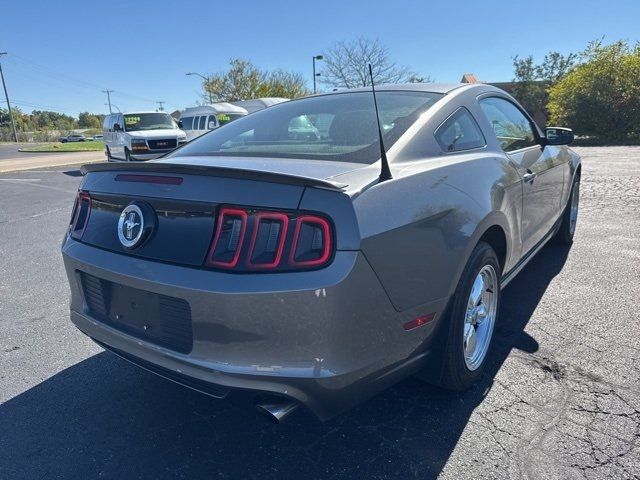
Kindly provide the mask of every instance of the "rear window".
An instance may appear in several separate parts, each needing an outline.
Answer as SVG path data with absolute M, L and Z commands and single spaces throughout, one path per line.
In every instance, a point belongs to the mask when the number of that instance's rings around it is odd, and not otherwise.
M 258 156 L 356 162 L 371 164 L 380 159 L 380 150 L 377 125 L 372 94 L 368 92 L 352 92 L 306 98 L 282 103 L 238 119 L 186 145 L 176 155 Z M 385 148 L 389 149 L 419 116 L 441 98 L 443 94 L 427 92 L 382 91 L 377 94 Z
M 470 112 L 466 108 L 461 107 L 448 118 L 436 131 L 436 139 L 441 147 L 446 152 L 453 152 L 467 150 L 485 146 L 485 139 L 479 127 Z

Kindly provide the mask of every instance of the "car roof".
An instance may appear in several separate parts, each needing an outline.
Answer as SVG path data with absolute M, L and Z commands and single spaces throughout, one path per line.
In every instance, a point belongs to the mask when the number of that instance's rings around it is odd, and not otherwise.
M 205 114 L 212 113 L 229 113 L 248 114 L 247 110 L 241 107 L 225 102 L 217 102 L 212 104 L 201 106 L 193 107 L 189 107 L 180 112 L 181 117 L 185 115 Z
M 488 84 L 482 83 L 471 84 L 465 83 L 405 83 L 401 84 L 383 84 L 375 86 L 376 91 L 402 91 L 421 92 L 436 93 L 445 95 L 462 88 L 469 89 L 473 89 L 483 91 L 503 91 L 498 88 Z M 316 96 L 356 92 L 371 92 L 371 86 L 348 89 L 342 89 L 331 92 L 321 93 Z
M 436 93 L 440 93 L 445 94 L 455 89 L 470 85 L 469 84 L 459 83 L 404 83 L 400 84 L 386 84 L 376 85 L 376 91 L 416 91 Z M 370 86 L 340 90 L 330 93 L 353 92 L 367 92 L 372 90 Z
M 127 111 L 123 112 L 118 112 L 110 114 L 111 115 L 131 115 L 146 114 L 157 113 L 161 113 L 169 115 L 169 113 L 168 112 L 160 111 Z

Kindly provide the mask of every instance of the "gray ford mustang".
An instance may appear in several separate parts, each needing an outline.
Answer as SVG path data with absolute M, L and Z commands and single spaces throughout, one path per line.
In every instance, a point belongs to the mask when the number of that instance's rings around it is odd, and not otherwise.
M 377 92 L 378 123 L 371 90 L 361 89 L 304 98 L 273 106 L 217 129 L 155 162 L 87 164 L 62 251 L 71 289 L 71 320 L 80 330 L 110 351 L 163 377 L 219 398 L 243 392 L 265 413 L 280 421 L 301 404 L 325 421 L 411 374 L 426 373 L 431 379 L 450 389 L 466 389 L 482 375 L 499 309 L 501 291 L 550 238 L 571 244 L 577 220 L 581 164 L 579 157 L 566 146 L 574 139 L 571 130 L 553 126 L 542 132 L 516 102 L 502 90 L 486 85 L 411 84 L 380 87 Z M 310 134 L 300 135 L 301 123 Z

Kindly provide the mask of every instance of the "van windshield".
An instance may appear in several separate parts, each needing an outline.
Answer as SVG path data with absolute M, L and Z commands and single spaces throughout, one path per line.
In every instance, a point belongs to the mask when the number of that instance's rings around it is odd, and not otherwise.
M 175 129 L 176 127 L 172 117 L 168 114 L 164 113 L 141 113 L 137 114 L 124 114 L 124 123 L 125 131 L 139 131 L 146 130 L 169 129 Z
M 211 155 L 222 156 L 255 156 L 342 161 L 372 164 L 380 158 L 379 137 L 372 95 L 368 92 L 351 92 L 310 97 L 278 104 L 236 120 L 193 141 L 169 156 Z M 418 118 L 425 111 L 443 96 L 439 93 L 402 91 L 381 91 L 377 94 L 385 148 L 389 149 Z

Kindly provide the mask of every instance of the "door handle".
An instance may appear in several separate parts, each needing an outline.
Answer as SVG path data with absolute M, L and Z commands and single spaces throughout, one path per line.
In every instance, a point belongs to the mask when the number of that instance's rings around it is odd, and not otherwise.
M 522 176 L 524 182 L 532 183 L 536 176 L 536 173 L 534 173 L 529 169 L 527 169 L 525 174 Z

